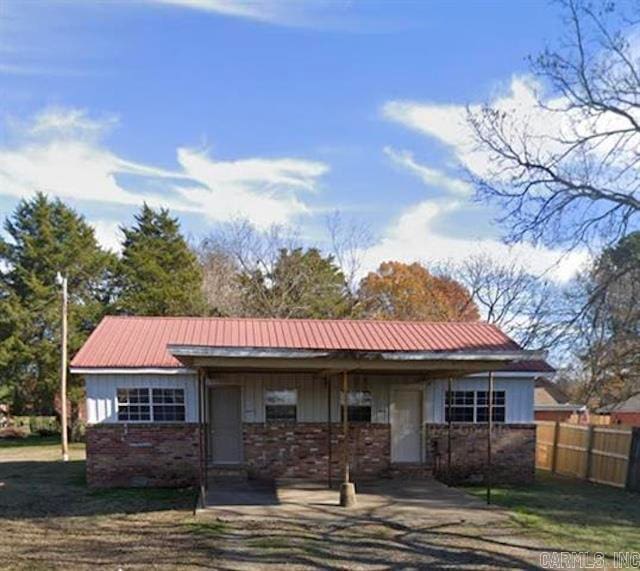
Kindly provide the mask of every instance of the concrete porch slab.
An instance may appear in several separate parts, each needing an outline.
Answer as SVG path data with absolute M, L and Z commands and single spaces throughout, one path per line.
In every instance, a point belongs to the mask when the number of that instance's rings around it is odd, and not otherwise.
M 541 550 L 549 550 L 512 521 L 506 511 L 485 505 L 481 500 L 431 479 L 411 481 L 381 480 L 358 484 L 358 506 L 350 509 L 339 507 L 339 489 L 327 489 L 326 485 L 303 482 L 279 482 L 270 486 L 252 481 L 232 482 L 218 481 L 209 491 L 208 506 L 197 514 L 203 528 L 214 530 L 216 546 L 225 541 L 235 541 L 232 569 L 252 571 L 256 569 L 340 569 L 378 571 L 393 569 L 538 569 Z
M 433 479 L 414 481 L 378 480 L 357 484 L 357 507 L 348 509 L 339 506 L 339 488 L 330 489 L 324 484 L 296 481 L 282 481 L 271 484 L 249 480 L 245 481 L 226 481 L 222 479 L 211 483 L 207 495 L 206 507 L 200 511 L 214 515 L 221 520 L 280 519 L 316 520 L 339 519 L 366 515 L 406 522 L 456 522 L 485 523 L 495 517 L 502 517 L 501 512 L 486 506 L 483 502 L 457 489 L 448 487 Z

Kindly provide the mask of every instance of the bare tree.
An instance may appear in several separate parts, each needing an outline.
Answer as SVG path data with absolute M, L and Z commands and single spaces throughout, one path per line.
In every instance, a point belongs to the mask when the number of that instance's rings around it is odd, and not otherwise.
M 205 239 L 195 248 L 203 270 L 203 288 L 206 302 L 212 314 L 219 316 L 238 316 L 243 314 L 243 304 L 241 287 L 239 279 L 238 265 L 234 259 L 214 242 L 209 239 Z
M 343 272 L 331 254 L 325 255 L 317 248 L 303 246 L 296 233 L 286 228 L 274 226 L 264 231 L 258 230 L 247 221 L 238 221 L 220 227 L 203 241 L 200 248 L 205 277 L 205 288 L 210 305 L 214 312 L 224 315 L 293 318 L 340 318 L 350 315 L 353 307 L 353 299 L 348 290 Z
M 268 294 L 268 284 L 264 283 L 273 273 L 280 256 L 281 251 L 298 249 L 301 243 L 295 231 L 279 226 L 273 226 L 264 231 L 257 230 L 248 220 L 236 220 L 218 227 L 201 241 L 198 250 L 204 273 L 205 293 L 212 311 L 221 315 L 247 316 L 256 314 L 277 315 L 276 300 Z
M 329 236 L 331 252 L 345 277 L 349 292 L 355 299 L 363 268 L 363 260 L 366 249 L 373 244 L 373 236 L 369 226 L 355 219 L 346 220 L 339 211 L 335 211 L 326 218 L 326 225 Z
M 516 260 L 500 261 L 486 253 L 480 253 L 469 257 L 457 266 L 440 267 L 439 272 L 455 276 L 469 291 L 470 301 L 477 305 L 484 319 L 496 325 L 519 342 L 524 347 L 547 348 L 552 345 L 557 333 L 557 324 L 559 305 L 556 300 L 562 295 L 552 283 L 528 272 L 522 264 Z
M 559 241 L 570 247 L 612 245 L 638 225 L 640 210 L 640 53 L 632 44 L 638 21 L 638 5 L 632 4 L 627 11 L 614 9 L 613 3 L 592 4 L 581 0 L 563 0 L 567 33 L 556 50 L 547 50 L 531 62 L 540 81 L 552 91 L 546 98 L 538 97 L 536 108 L 526 115 L 519 110 L 487 105 L 478 110 L 470 110 L 468 116 L 478 150 L 488 154 L 488 169 L 471 174 L 482 197 L 502 204 L 507 209 L 502 221 L 510 228 L 509 237 L 513 242 L 526 238 L 558 245 Z

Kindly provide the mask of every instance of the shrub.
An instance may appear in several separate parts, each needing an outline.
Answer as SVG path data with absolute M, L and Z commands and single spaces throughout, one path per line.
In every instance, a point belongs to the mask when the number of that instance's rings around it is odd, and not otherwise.
M 57 418 L 54 416 L 15 416 L 11 418 L 11 425 L 26 432 L 28 434 L 37 434 L 41 436 L 48 436 L 60 434 L 60 427 Z
M 28 435 L 27 431 L 22 428 L 14 427 L 16 426 L 7 426 L 7 427 L 0 429 L 0 439 L 19 439 L 26 438 Z
M 72 423 L 70 437 L 71 442 L 84 442 L 85 440 L 86 425 L 84 421 L 78 419 Z

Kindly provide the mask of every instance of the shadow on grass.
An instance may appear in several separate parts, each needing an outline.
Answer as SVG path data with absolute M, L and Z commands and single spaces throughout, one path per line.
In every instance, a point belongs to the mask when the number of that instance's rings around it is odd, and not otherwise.
M 640 508 L 640 495 L 613 487 L 537 472 L 535 484 L 526 486 L 500 486 L 493 489 L 493 503 L 511 510 L 516 521 L 523 525 L 557 537 L 563 537 L 579 546 L 589 544 L 593 550 L 612 551 L 623 549 L 640 550 Z M 475 496 L 484 495 L 484 487 L 467 488 Z
M 30 461 L 0 462 L 0 513 L 7 518 L 68 517 L 113 514 L 123 514 L 180 509 L 192 509 L 197 495 L 194 489 L 143 488 L 111 489 L 90 490 L 86 484 L 84 460 L 75 460 L 65 463 L 54 461 Z
M 256 520 L 242 523 L 195 519 L 184 512 L 193 506 L 195 491 L 152 488 L 130 489 L 89 490 L 84 481 L 85 462 L 80 459 L 65 463 L 56 460 L 46 461 L 34 457 L 31 461 L 19 459 L 0 462 L 0 529 L 3 539 L 0 543 L 0 560 L 13 561 L 17 569 L 40 569 L 61 568 L 84 569 L 130 567 L 141 568 L 156 567 L 160 561 L 165 569 L 226 569 L 298 566 L 307 569 L 337 569 L 383 566 L 387 569 L 468 567 L 534 569 L 534 565 L 519 555 L 510 552 L 508 543 L 484 536 L 484 532 L 457 528 L 455 523 L 437 525 L 397 521 L 371 513 L 355 513 L 296 520 L 285 513 L 280 520 Z

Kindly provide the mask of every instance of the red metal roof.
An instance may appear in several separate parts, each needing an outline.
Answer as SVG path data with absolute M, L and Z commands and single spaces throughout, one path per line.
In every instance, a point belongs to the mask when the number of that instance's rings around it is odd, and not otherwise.
M 519 346 L 496 327 L 482 322 L 413 322 L 346 320 L 259 319 L 175 317 L 134 317 L 110 316 L 104 318 L 72 361 L 72 367 L 79 368 L 181 367 L 180 363 L 167 350 L 168 345 L 188 345 L 212 347 L 378 351 L 484 351 L 519 350 Z

